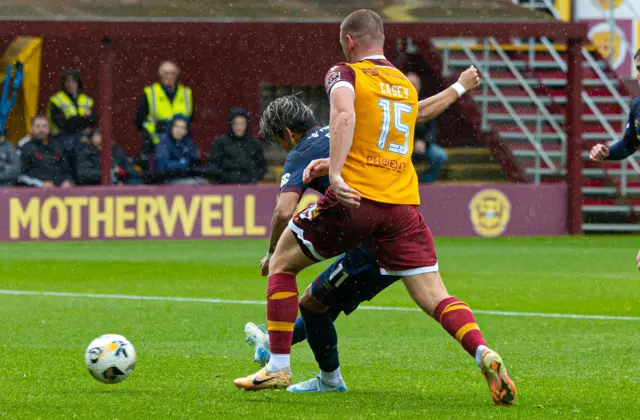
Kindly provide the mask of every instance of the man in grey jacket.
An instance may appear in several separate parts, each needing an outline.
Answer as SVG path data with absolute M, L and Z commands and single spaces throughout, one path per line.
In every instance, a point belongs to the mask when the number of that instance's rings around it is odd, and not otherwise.
M 11 186 L 15 185 L 20 171 L 20 157 L 13 144 L 8 141 L 3 135 L 0 135 L 0 186 Z

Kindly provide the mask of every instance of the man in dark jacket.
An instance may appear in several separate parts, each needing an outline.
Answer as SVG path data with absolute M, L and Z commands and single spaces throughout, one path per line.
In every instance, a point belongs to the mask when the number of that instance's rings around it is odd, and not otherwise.
M 84 92 L 83 82 L 77 69 L 66 69 L 62 74 L 60 84 L 61 90 L 51 97 L 48 106 L 47 111 L 52 133 L 57 143 L 61 147 L 70 170 L 75 170 L 75 150 L 82 136 L 88 134 L 91 128 L 97 126 L 98 118 L 94 106 L 94 100 Z
M 221 183 L 235 184 L 240 183 L 256 183 L 261 181 L 267 171 L 267 167 L 262 147 L 259 141 L 250 137 L 249 116 L 246 110 L 240 107 L 230 109 L 228 120 L 228 135 L 221 136 L 214 140 L 207 161 L 209 166 L 217 172 Z
M 90 138 L 85 136 L 80 141 L 76 156 L 76 173 L 75 177 L 78 185 L 100 185 L 100 167 L 102 143 L 102 138 L 99 130 L 95 130 L 92 134 Z M 131 163 L 128 159 L 123 149 L 114 143 L 112 146 L 112 184 L 141 184 L 140 177 Z
M 200 161 L 197 150 L 188 135 L 189 123 L 189 118 L 181 114 L 177 114 L 173 118 L 169 132 L 160 137 L 160 141 L 156 148 L 156 172 L 166 181 L 171 184 L 196 185 L 202 185 L 208 183 L 196 174 L 196 167 L 200 165 Z
M 51 97 L 48 106 L 48 115 L 52 129 L 52 135 L 73 135 L 84 132 L 97 125 L 98 118 L 94 108 L 94 100 L 84 93 L 82 80 L 79 71 L 75 69 L 67 69 L 62 73 L 60 84 L 61 90 Z
M 12 143 L 7 141 L 6 137 L 0 134 L 0 186 L 12 186 L 16 184 L 20 169 L 20 157 Z
M 31 135 L 30 140 L 23 145 L 20 151 L 21 159 L 21 168 L 18 180 L 20 184 L 35 187 L 48 187 L 57 186 L 68 187 L 72 185 L 67 164 L 64 158 L 62 151 L 54 141 L 50 141 L 49 136 L 49 126 L 47 117 L 40 115 L 33 118 L 31 122 Z

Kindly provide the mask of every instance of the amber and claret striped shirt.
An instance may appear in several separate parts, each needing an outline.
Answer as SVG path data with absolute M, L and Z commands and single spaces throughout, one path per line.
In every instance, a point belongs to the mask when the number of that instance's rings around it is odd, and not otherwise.
M 325 78 L 325 85 L 329 98 L 334 90 L 342 86 L 353 90 L 356 117 L 353 141 L 342 171 L 342 176 L 346 183 L 359 192 L 362 197 L 377 202 L 396 204 L 420 205 L 417 176 L 411 158 L 413 148 L 414 130 L 418 113 L 418 94 L 406 76 L 382 56 L 372 56 L 355 63 L 339 63 L 330 69 Z

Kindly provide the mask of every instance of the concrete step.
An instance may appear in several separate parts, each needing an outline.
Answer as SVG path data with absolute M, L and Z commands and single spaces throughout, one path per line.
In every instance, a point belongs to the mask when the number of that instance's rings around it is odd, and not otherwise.
M 640 225 L 633 223 L 617 223 L 613 222 L 611 223 L 583 223 L 582 226 L 584 232 L 611 233 L 640 232 Z
M 554 60 L 537 60 L 530 63 L 524 60 L 511 60 L 511 62 L 518 70 L 525 70 L 529 69 L 562 71 L 560 65 Z M 481 61 L 483 68 L 503 70 L 509 70 L 509 65 L 498 56 L 494 57 L 496 58 L 485 61 Z M 462 58 L 449 59 L 449 65 L 454 69 L 462 71 L 474 64 L 471 60 Z M 607 63 L 603 62 L 598 62 L 598 66 L 603 70 L 607 69 Z M 583 62 L 582 67 L 586 69 L 591 69 L 589 62 Z
M 462 147 L 460 148 L 452 148 L 446 149 L 449 164 L 479 163 L 487 163 L 492 161 L 492 157 L 488 148 L 482 147 Z
M 584 205 L 582 209 L 583 218 L 583 229 L 585 226 L 587 231 L 609 231 L 613 232 L 634 231 L 633 226 L 639 226 L 636 224 L 630 224 L 629 219 L 631 214 L 631 210 L 629 206 L 621 205 Z
M 491 181 L 483 180 L 437 180 L 435 183 L 439 185 L 481 185 L 489 183 L 496 184 L 508 184 L 510 180 L 502 179 L 497 179 L 495 180 L 489 180 Z
M 582 141 L 590 141 L 605 142 L 622 138 L 622 133 L 614 133 L 615 137 L 613 137 L 607 133 L 582 133 Z M 529 143 L 527 136 L 522 132 L 517 132 L 502 132 L 498 133 L 502 139 L 509 141 Z M 538 134 L 532 133 L 534 138 L 538 138 L 543 142 L 545 141 L 549 144 L 558 144 L 561 138 L 560 134 L 551 132 L 549 133 L 542 133 Z
M 583 213 L 614 213 L 629 214 L 633 211 L 637 211 L 640 210 L 640 206 L 633 207 L 628 205 L 612 204 L 608 205 L 583 205 L 582 209 Z
M 506 102 L 513 104 L 533 104 L 533 103 L 530 97 L 525 95 L 506 95 L 505 98 Z M 484 95 L 480 93 L 472 94 L 474 100 L 478 102 L 497 103 L 501 103 L 501 100 L 497 96 L 491 95 Z M 543 104 L 547 105 L 553 103 L 566 104 L 566 96 L 554 96 L 552 97 L 538 96 L 538 98 Z M 614 96 L 592 96 L 591 98 L 595 104 L 617 104 L 618 102 Z M 628 97 L 621 97 L 628 104 L 634 98 Z
M 534 88 L 541 85 L 551 88 L 565 88 L 567 85 L 567 79 L 545 78 L 535 79 L 529 78 L 525 78 L 524 81 L 529 87 Z M 498 87 L 522 87 L 522 82 L 514 77 L 515 78 L 490 78 Z M 605 82 L 600 79 L 590 78 L 584 78 L 582 82 L 584 87 L 606 87 Z M 609 83 L 616 88 L 621 83 L 617 80 L 611 80 L 610 78 Z M 486 79 L 481 82 L 480 86 L 488 83 Z
M 515 123 L 512 117 L 507 113 L 490 113 L 486 115 L 488 120 L 490 122 L 510 123 L 511 122 Z M 541 113 L 539 115 L 533 114 L 523 114 L 518 113 L 523 122 L 536 122 L 540 119 L 543 124 L 548 124 L 549 122 L 547 118 Z M 610 115 L 612 114 L 603 115 L 604 119 L 610 123 L 622 123 L 627 121 L 629 115 L 621 114 Z M 596 115 L 592 115 L 585 114 L 582 118 L 583 122 L 601 122 Z M 565 122 L 565 115 L 553 114 L 549 113 L 552 120 L 560 124 Z
M 445 169 L 443 179 L 450 180 L 473 180 L 477 181 L 502 180 L 506 180 L 507 177 L 502 168 L 498 163 L 468 163 L 464 164 L 448 164 Z

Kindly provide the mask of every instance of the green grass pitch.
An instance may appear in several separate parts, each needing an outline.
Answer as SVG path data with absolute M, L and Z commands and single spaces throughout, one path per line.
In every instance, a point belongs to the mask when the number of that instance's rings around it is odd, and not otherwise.
M 255 372 L 251 349 L 243 342 L 243 326 L 246 321 L 264 322 L 265 307 L 257 304 L 221 303 L 191 301 L 106 299 L 77 296 L 10 295 L 3 291 L 14 290 L 247 300 L 263 300 L 266 280 L 260 277 L 258 263 L 267 245 L 262 241 L 127 242 L 0 244 L 0 367 L 0 418 L 52 419 L 255 418 L 300 419 L 421 418 L 482 419 L 633 418 L 639 416 L 640 376 L 640 275 L 635 268 L 638 236 L 605 237 L 489 239 L 437 239 L 442 274 L 451 293 L 468 302 L 473 309 L 511 313 L 475 315 L 490 345 L 501 354 L 519 389 L 519 399 L 515 407 L 494 407 L 484 380 L 470 357 L 433 321 L 420 312 L 359 310 L 337 320 L 343 374 L 350 390 L 346 395 L 294 395 L 281 391 L 249 393 L 234 389 L 232 379 Z M 120 333 L 132 341 L 138 353 L 138 363 L 131 377 L 119 385 L 104 385 L 92 379 L 84 367 L 83 354 L 90 340 L 104 333 Z M 306 342 L 293 347 L 294 382 L 306 379 L 317 368 Z M 410 308 L 414 306 L 400 283 L 375 298 L 371 305 Z M 542 317 L 552 313 L 613 316 L 609 319 Z M 298 279 L 303 289 L 321 267 L 313 267 Z M 512 312 L 538 313 L 517 317 Z

